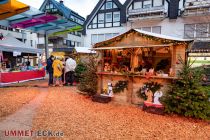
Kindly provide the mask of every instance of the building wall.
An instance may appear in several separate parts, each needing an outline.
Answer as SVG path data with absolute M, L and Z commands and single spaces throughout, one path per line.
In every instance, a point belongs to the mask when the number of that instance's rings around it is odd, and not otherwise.
M 122 27 L 107 28 L 93 29 L 88 29 L 86 32 L 86 34 L 84 38 L 84 43 L 85 45 L 83 46 L 88 47 L 92 47 L 93 44 L 91 43 L 92 41 L 92 35 L 105 34 L 111 34 L 109 33 L 115 34 L 119 34 L 123 33 L 127 31 L 127 27 L 126 26 L 122 26 Z
M 5 29 L 0 29 L 0 32 L 5 36 L 8 34 L 10 34 L 17 39 L 21 41 L 22 41 L 23 38 L 23 41 L 26 45 L 30 47 L 37 48 L 38 38 L 36 33 L 31 33 L 31 32 L 26 30 L 22 30 L 10 29 L 11 30 Z

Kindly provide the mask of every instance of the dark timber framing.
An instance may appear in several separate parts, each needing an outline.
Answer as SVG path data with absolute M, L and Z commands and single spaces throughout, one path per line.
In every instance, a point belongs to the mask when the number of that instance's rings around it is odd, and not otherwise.
M 112 0 L 111 2 L 115 3 L 117 7 L 118 8 L 113 8 L 113 4 L 112 3 L 112 8 L 110 9 L 106 9 L 106 4 L 107 0 L 100 0 L 95 7 L 91 13 L 87 18 L 87 19 L 84 24 L 83 35 L 87 34 L 86 33 L 86 29 L 90 29 L 90 25 L 92 26 L 91 28 L 92 29 L 104 28 L 108 28 L 117 27 L 121 26 L 122 23 L 126 23 L 126 13 L 124 9 L 124 6 L 118 1 L 120 0 Z M 114 12 L 120 12 L 120 20 L 115 22 L 114 21 Z M 98 14 L 103 14 L 104 12 L 104 22 L 102 23 L 101 24 L 98 20 Z M 111 22 L 107 22 L 106 21 L 106 13 L 112 13 L 112 14 L 111 18 L 112 16 Z M 97 16 L 97 22 L 95 23 L 91 23 L 96 16 Z M 104 4 L 105 6 L 104 10 L 101 10 L 101 9 Z M 107 23 L 109 24 L 111 23 L 111 26 L 106 26 Z M 114 25 L 114 23 L 118 23 L 119 21 L 119 25 Z M 97 25 L 95 26 L 94 27 L 95 28 L 92 28 L 93 26 L 94 25 Z M 99 28 L 99 25 L 103 25 L 101 26 Z

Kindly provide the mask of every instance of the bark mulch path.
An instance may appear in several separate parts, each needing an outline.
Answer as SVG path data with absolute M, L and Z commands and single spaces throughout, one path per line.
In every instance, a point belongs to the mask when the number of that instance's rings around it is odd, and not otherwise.
M 43 130 L 60 131 L 64 132 L 64 138 L 68 139 L 77 140 L 81 139 L 88 140 L 101 139 L 118 140 L 161 139 L 169 139 L 198 140 L 200 139 L 205 140 L 210 139 L 210 125 L 206 122 L 174 116 L 163 116 L 155 115 L 144 112 L 139 108 L 135 106 L 129 106 L 117 105 L 112 103 L 108 104 L 102 104 L 93 102 L 88 98 L 84 96 L 77 94 L 75 87 L 70 88 L 66 87 L 56 87 L 48 89 L 49 93 L 46 98 L 39 110 L 37 115 L 33 121 L 33 130 Z
M 15 112 L 30 101 L 36 96 L 39 94 L 39 90 L 38 88 L 26 87 L 21 87 L 15 88 L 17 87 L 12 87 L 10 88 L 0 88 L 0 121 L 4 119 L 7 116 Z
M 27 104 L 26 104 L 13 114 L 9 115 L 6 119 L 0 122 L 0 138 L 1 140 L 14 139 L 31 139 L 31 137 L 9 136 L 5 136 L 6 131 L 10 131 L 15 130 L 19 131 L 24 130 L 24 131 L 31 130 L 32 128 L 32 121 L 36 113 L 39 106 L 40 106 L 47 95 L 48 93 L 46 89 L 40 89 L 40 93 L 36 98 L 32 100 Z

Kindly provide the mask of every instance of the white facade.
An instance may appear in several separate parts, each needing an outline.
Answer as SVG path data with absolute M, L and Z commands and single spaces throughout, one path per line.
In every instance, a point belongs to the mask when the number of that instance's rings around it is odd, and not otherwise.
M 88 29 L 86 32 L 86 36 L 84 37 L 84 41 L 85 47 L 91 48 L 92 46 L 93 45 L 98 42 L 106 40 L 118 35 L 123 33 L 127 31 L 127 30 L 126 26 L 122 26 L 124 27 L 116 27 L 108 28 L 92 29 Z
M 31 33 L 30 31 L 24 30 L 14 29 L 2 26 L 1 27 L 0 31 L 5 37 L 8 34 L 10 34 L 17 39 L 23 42 L 28 46 L 35 48 L 37 48 L 38 38 L 36 33 Z

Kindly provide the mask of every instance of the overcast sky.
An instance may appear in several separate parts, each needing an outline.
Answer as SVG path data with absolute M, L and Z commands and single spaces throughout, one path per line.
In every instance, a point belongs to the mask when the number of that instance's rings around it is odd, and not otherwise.
M 64 0 L 64 4 L 68 7 L 74 11 L 78 13 L 82 16 L 86 18 L 86 16 L 90 14 L 93 9 L 96 5 L 99 0 Z M 31 6 L 36 8 L 39 9 L 44 0 L 18 0 L 20 1 Z M 123 4 L 125 1 L 126 0 L 121 0 L 119 1 Z M 58 1 L 60 0 L 56 0 Z

